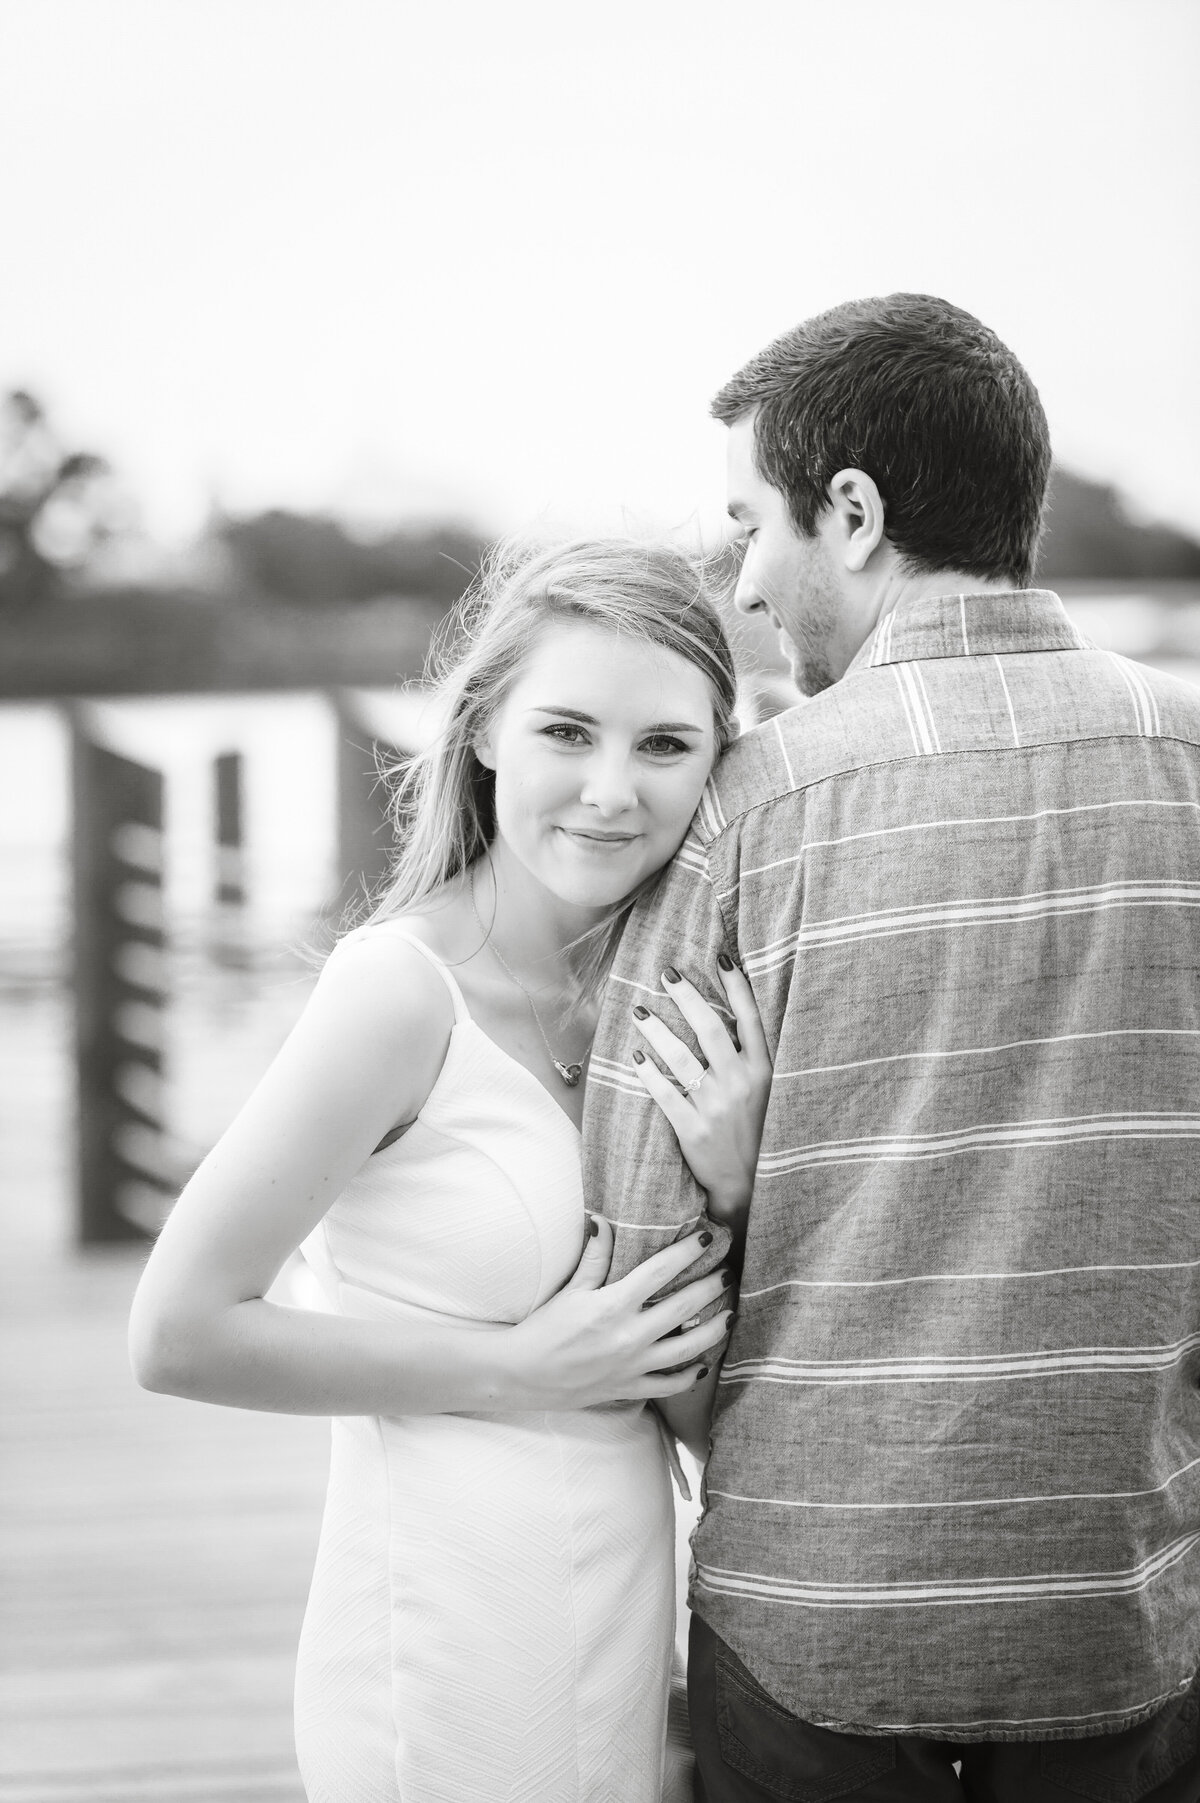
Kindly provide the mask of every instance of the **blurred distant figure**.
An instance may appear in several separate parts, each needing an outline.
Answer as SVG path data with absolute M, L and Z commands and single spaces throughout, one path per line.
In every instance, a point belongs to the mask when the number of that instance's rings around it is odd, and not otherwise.
M 0 404 L 0 607 L 21 607 L 44 600 L 59 589 L 65 574 L 82 566 L 93 550 L 109 536 L 102 486 L 110 471 L 106 460 L 90 452 L 64 453 L 39 401 L 26 390 L 11 390 Z

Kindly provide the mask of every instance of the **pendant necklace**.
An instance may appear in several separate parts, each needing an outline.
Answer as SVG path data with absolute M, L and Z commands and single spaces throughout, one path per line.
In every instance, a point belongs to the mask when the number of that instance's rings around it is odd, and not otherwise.
M 549 1057 L 566 1087 L 575 1088 L 579 1082 L 583 1071 L 584 1061 L 565 1063 L 556 1057 L 545 1031 L 531 993 L 513 971 L 490 936 L 489 930 L 484 927 L 475 903 L 473 882 L 469 887 L 470 904 L 484 942 L 493 954 L 503 971 L 525 997 Z

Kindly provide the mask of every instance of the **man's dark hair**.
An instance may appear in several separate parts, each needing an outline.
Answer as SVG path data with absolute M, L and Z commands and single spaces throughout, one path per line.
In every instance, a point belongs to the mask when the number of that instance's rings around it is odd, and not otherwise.
M 858 468 L 873 478 L 884 502 L 887 537 L 913 571 L 955 570 L 1020 586 L 1029 583 L 1039 540 L 1050 465 L 1049 429 L 1038 394 L 1022 365 L 997 336 L 972 315 L 935 296 L 902 293 L 845 303 L 796 326 L 754 357 L 717 393 L 710 411 L 726 425 L 755 408 L 755 463 L 761 476 L 784 495 L 798 532 L 810 537 L 829 502 L 828 483 L 841 468 Z

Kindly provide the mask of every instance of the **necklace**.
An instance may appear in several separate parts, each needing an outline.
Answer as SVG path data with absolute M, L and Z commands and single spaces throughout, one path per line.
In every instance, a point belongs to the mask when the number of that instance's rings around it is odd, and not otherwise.
M 574 1088 L 579 1083 L 583 1070 L 583 1061 L 565 1063 L 556 1056 L 544 1029 L 532 995 L 510 967 L 482 922 L 475 903 L 473 883 L 469 889 L 470 904 L 484 942 L 493 954 L 504 972 L 525 997 L 549 1057 L 564 1084 L 569 1088 Z

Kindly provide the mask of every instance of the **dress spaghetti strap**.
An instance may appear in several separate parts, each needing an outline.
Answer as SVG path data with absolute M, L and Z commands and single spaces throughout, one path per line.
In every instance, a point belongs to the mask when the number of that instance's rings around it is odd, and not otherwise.
M 386 933 L 391 937 L 399 938 L 412 947 L 440 974 L 451 997 L 456 1024 L 470 1020 L 471 1016 L 462 992 L 448 965 L 422 941 L 407 929 L 402 921 L 384 921 L 359 930 L 361 935 Z

